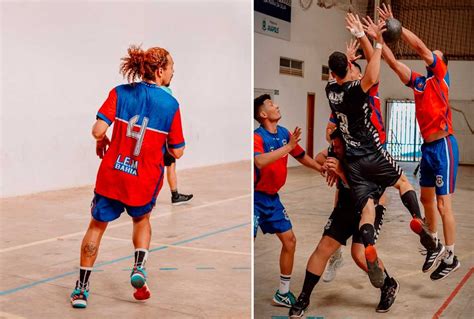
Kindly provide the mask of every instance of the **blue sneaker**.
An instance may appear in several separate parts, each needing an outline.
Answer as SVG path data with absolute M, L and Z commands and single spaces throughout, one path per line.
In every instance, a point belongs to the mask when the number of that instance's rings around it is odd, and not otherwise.
M 285 294 L 281 294 L 278 289 L 274 294 L 273 299 L 273 304 L 277 306 L 281 306 L 291 308 L 294 303 L 295 305 L 296 299 L 296 298 L 292 292 L 289 292 Z
M 71 296 L 71 303 L 73 308 L 86 308 L 87 306 L 87 301 L 89 294 L 89 290 L 87 286 L 84 290 L 84 288 L 79 288 L 79 282 L 76 282 L 76 287 L 72 293 Z
M 143 287 L 146 283 L 146 277 L 147 275 L 145 269 L 141 267 L 134 267 L 134 268 L 131 274 L 131 284 L 134 288 L 138 289 Z

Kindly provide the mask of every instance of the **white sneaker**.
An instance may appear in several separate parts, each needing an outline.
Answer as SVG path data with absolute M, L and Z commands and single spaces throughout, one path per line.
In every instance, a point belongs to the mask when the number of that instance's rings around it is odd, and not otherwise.
M 333 253 L 333 254 L 330 258 L 324 273 L 323 272 L 322 278 L 324 282 L 330 282 L 335 278 L 337 269 L 341 267 L 343 264 L 342 249 L 341 247 Z

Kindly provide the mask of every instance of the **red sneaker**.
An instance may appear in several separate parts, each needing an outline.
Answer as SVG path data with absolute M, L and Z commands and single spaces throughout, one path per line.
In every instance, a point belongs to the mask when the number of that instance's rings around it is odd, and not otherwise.
M 145 300 L 150 298 L 151 294 L 150 289 L 149 291 L 148 287 L 146 283 L 145 284 L 142 288 L 135 289 L 135 291 L 133 295 L 136 300 Z

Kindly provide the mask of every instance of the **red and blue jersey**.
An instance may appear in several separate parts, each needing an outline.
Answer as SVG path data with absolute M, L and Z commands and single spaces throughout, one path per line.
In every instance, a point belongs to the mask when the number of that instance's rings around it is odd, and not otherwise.
M 163 156 L 167 144 L 169 148 L 182 148 L 185 144 L 182 129 L 180 112 L 177 100 L 163 89 L 155 85 L 144 82 L 122 85 L 111 90 L 107 99 L 97 113 L 97 119 L 101 119 L 109 125 L 114 124 L 111 143 L 100 165 L 97 177 L 95 193 L 117 200 L 129 206 L 143 206 L 155 200 L 163 184 Z
M 382 117 L 380 100 L 378 91 L 379 89 L 379 83 L 377 83 L 371 87 L 368 92 L 369 96 L 369 103 L 372 111 L 370 119 L 373 124 L 377 130 L 379 136 L 379 140 L 382 145 L 386 143 L 386 134 Z M 337 121 L 332 112 L 330 115 L 329 122 L 337 125 Z
M 416 116 L 423 139 L 427 139 L 432 134 L 442 130 L 451 134 L 453 133 L 451 108 L 449 104 L 449 89 L 450 83 L 449 74 L 447 66 L 440 57 L 433 53 L 433 63 L 427 67 L 427 76 L 424 76 L 412 70 L 410 80 L 406 85 L 414 90 Z
M 260 169 L 255 168 L 254 179 L 255 191 L 263 192 L 267 194 L 276 194 L 285 183 L 287 176 L 287 169 L 288 155 L 286 155 L 276 161 Z M 280 148 L 287 144 L 290 140 L 291 134 L 285 127 L 277 126 L 277 133 L 271 133 L 261 126 L 254 131 L 254 156 L 265 153 L 271 152 Z M 305 152 L 298 144 L 290 153 L 294 158 L 302 158 L 305 154 Z

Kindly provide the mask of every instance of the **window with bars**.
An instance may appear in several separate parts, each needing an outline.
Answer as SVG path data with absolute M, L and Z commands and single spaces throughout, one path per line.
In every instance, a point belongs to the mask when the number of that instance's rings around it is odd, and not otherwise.
M 413 100 L 388 100 L 386 104 L 387 108 L 387 121 L 388 125 L 386 130 L 387 134 L 387 150 L 396 161 L 420 161 L 421 157 L 421 151 L 422 139 L 415 114 L 415 104 Z
M 304 61 L 297 60 L 289 58 L 281 57 L 280 58 L 280 74 L 292 75 L 295 76 L 304 77 Z

